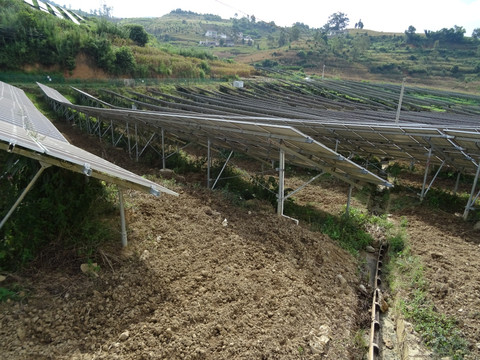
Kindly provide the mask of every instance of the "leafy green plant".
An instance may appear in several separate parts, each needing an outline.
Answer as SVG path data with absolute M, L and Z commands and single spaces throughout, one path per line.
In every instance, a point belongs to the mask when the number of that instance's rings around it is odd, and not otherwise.
M 18 294 L 15 292 L 6 288 L 2 287 L 0 287 L 0 303 L 3 302 L 7 301 L 9 299 L 14 300 L 18 298 Z

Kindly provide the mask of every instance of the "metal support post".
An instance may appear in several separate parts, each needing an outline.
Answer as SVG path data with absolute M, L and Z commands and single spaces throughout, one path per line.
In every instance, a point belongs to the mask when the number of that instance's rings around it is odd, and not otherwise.
M 208 138 L 207 143 L 207 188 L 210 188 L 211 174 L 210 175 L 211 169 L 211 142 L 210 138 Z
M 279 160 L 279 187 L 278 198 L 277 213 L 279 216 L 283 216 L 284 206 L 284 190 L 285 168 L 285 153 L 283 149 L 280 149 Z
M 137 123 L 135 123 L 135 143 L 136 155 L 136 159 L 137 163 L 139 159 L 139 155 L 138 140 L 139 140 L 138 137 L 138 130 Z
M 420 201 L 423 201 L 425 194 L 425 188 L 428 174 L 430 163 L 432 152 L 432 148 L 429 149 L 428 157 L 425 170 L 424 179 L 420 196 Z
M 475 202 L 478 197 L 478 195 L 474 199 L 474 196 L 478 180 L 479 180 L 480 170 L 480 158 L 477 165 L 477 170 L 474 181 L 473 182 L 471 193 L 466 205 L 465 210 L 463 216 L 463 220 L 467 220 L 469 212 L 472 209 Z
M 161 131 L 161 137 L 162 155 L 162 169 L 164 170 L 166 169 L 166 165 L 165 148 L 165 136 L 164 129 L 162 126 Z
M 233 154 L 233 150 L 232 150 L 229 155 L 220 172 L 211 188 L 213 190 L 215 187 L 222 174 L 226 167 L 230 159 Z
M 123 193 L 121 188 L 118 188 L 119 202 L 120 211 L 121 223 L 121 231 L 122 247 L 126 247 L 127 245 L 127 239 L 126 224 L 125 215 L 124 202 Z
M 352 193 L 353 187 L 351 184 L 349 187 L 347 202 L 345 215 L 348 217 L 350 214 L 350 208 Z
M 399 123 L 399 121 L 401 109 L 403 99 L 404 91 L 405 86 L 406 78 L 403 78 L 403 80 L 398 104 L 396 116 L 395 123 Z
M 454 195 L 456 195 L 458 191 L 459 184 L 461 175 L 461 172 L 458 172 L 458 173 L 454 189 Z
M 0 223 L 0 229 L 3 227 L 6 222 L 16 209 L 27 194 L 28 192 L 33 186 L 41 175 L 45 169 L 51 166 L 50 164 L 42 163 L 41 161 L 41 167 L 20 195 L 12 207 Z
M 131 146 L 130 135 L 129 128 L 129 124 L 127 121 L 126 126 L 127 140 L 128 152 L 131 159 Z

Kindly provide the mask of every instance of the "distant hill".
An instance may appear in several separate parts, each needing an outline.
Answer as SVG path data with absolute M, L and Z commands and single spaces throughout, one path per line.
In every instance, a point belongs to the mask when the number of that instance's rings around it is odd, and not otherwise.
M 160 78 L 204 78 L 227 79 L 252 76 L 255 72 L 253 66 L 293 73 L 297 76 L 311 76 L 395 82 L 400 82 L 407 76 L 409 84 L 440 86 L 478 92 L 480 88 L 480 40 L 467 36 L 461 27 L 417 34 L 410 28 L 403 33 L 384 33 L 361 29 L 332 30 L 324 27 L 317 30 L 299 22 L 290 27 L 281 27 L 272 22 L 257 21 L 254 16 L 248 17 L 225 19 L 213 14 L 199 14 L 178 9 L 160 18 L 115 19 L 103 14 L 89 15 L 75 11 L 83 20 L 79 25 L 36 9 L 20 0 L 0 0 L 0 41 L 3 47 L 0 53 L 0 69 L 3 73 L 12 71 L 57 72 L 66 77 L 89 78 L 107 77 Z
M 268 23 L 245 17 L 241 18 L 223 19 L 218 16 L 209 14 L 198 14 L 178 9 L 160 18 L 120 19 L 119 24 L 141 24 L 147 32 L 155 37 L 159 44 L 198 49 L 206 48 L 220 58 L 232 59 L 236 62 L 321 76 L 340 77 L 369 80 L 400 81 L 405 77 L 418 84 L 444 84 L 448 87 L 452 84 L 472 90 L 479 91 L 480 81 L 480 40 L 465 36 L 465 31 L 460 27 L 421 34 L 411 33 L 389 33 L 377 32 L 365 29 L 350 29 L 334 32 L 311 28 L 301 23 L 297 23 L 291 27 L 279 27 L 274 22 Z

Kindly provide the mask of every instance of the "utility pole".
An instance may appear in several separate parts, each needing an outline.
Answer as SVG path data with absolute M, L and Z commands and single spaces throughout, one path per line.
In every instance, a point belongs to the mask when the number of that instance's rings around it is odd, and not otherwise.
M 397 111 L 396 116 L 395 123 L 398 124 L 399 122 L 400 113 L 403 99 L 404 90 L 406 79 L 406 77 L 403 78 L 403 80 L 400 95 Z

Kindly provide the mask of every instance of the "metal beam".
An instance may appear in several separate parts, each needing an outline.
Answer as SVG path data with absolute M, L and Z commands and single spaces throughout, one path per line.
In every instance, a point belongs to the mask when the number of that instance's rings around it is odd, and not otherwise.
M 229 155 L 220 172 L 211 188 L 213 190 L 215 187 L 222 174 L 228 163 L 230 159 L 233 154 L 233 150 L 232 150 Z
M 308 181 L 306 182 L 295 190 L 291 192 L 284 197 L 284 199 L 287 199 L 292 196 L 296 193 L 301 190 L 314 181 L 324 173 L 322 171 L 321 173 L 315 176 Z
M 52 165 L 41 162 L 40 161 L 41 167 L 20 195 L 19 197 L 0 223 L 0 230 L 12 214 L 36 182 L 46 168 L 50 167 Z
M 422 189 L 420 195 L 420 201 L 423 201 L 425 194 L 425 190 L 428 173 L 432 154 L 432 148 L 429 149 L 428 157 L 425 170 L 423 183 L 422 185 Z

